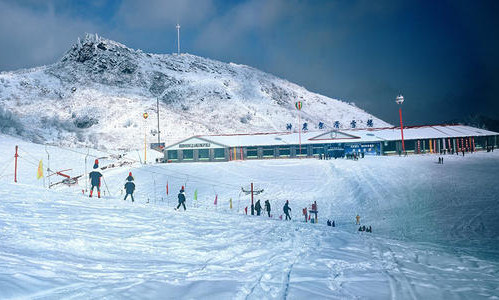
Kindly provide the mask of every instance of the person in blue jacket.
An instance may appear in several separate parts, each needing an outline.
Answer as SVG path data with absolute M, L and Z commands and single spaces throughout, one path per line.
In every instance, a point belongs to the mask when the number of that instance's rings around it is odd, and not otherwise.
M 98 160 L 96 159 L 94 164 L 93 169 L 89 174 L 89 179 L 91 182 L 91 188 L 89 197 L 92 197 L 93 191 L 95 187 L 97 188 L 98 196 L 99 199 L 101 197 L 100 193 L 101 177 L 103 176 L 100 169 L 98 165 Z
M 135 184 L 133 183 L 134 177 L 133 179 L 132 174 L 130 171 L 128 178 L 127 176 L 127 181 L 124 187 L 126 191 L 126 194 L 124 199 L 126 202 L 126 200 L 129 194 L 131 197 L 133 203 L 134 201 L 133 193 L 135 189 Z
M 289 202 L 287 199 L 286 202 L 283 208 L 283 210 L 285 214 L 286 218 L 284 219 L 289 220 L 287 219 L 291 220 L 291 218 L 289 214 L 289 213 L 291 210 L 291 208 L 289 206 Z
M 183 206 L 184 210 L 186 210 L 185 202 L 186 200 L 185 195 L 184 188 L 183 185 L 178 195 L 178 206 L 176 208 L 177 211 L 180 207 L 181 206 Z

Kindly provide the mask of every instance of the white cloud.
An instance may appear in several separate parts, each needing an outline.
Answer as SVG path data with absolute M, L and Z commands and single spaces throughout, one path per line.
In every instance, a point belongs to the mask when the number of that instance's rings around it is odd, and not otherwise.
M 8 70 L 36 66 L 55 62 L 70 46 L 80 36 L 85 32 L 93 32 L 97 31 L 97 26 L 89 22 L 76 19 L 69 16 L 56 14 L 49 4 L 43 9 L 38 9 L 30 7 L 23 7 L 16 4 L 0 1 L 0 41 L 2 41 L 2 54 L 0 57 L 0 70 Z

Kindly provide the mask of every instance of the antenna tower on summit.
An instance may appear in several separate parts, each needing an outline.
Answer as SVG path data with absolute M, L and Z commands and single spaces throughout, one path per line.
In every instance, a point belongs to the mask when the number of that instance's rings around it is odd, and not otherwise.
M 178 49 L 177 54 L 180 55 L 180 37 L 179 39 L 180 33 L 180 25 L 177 23 L 176 27 L 177 31 L 177 45 Z

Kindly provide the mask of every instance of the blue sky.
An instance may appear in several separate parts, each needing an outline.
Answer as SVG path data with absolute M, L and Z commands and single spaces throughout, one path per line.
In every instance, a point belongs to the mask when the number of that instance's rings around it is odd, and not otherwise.
M 118 0 L 106 1 L 30 0 L 10 1 L 0 0 L 0 71 L 31 67 L 56 62 L 84 32 L 95 33 L 144 51 L 156 53 L 173 53 L 176 48 L 175 22 L 181 22 L 181 51 L 227 62 L 246 64 L 289 80 L 318 93 L 356 103 L 360 107 L 389 122 L 396 123 L 398 117 L 395 98 L 399 92 L 405 96 L 404 119 L 407 124 L 438 123 L 467 116 L 473 113 L 499 119 L 499 101 L 494 100 L 499 91 L 499 21 L 496 17 L 499 12 L 499 1 L 420 1 L 380 1 L 362 0 L 338 1 L 257 0 L 224 1 L 220 0 Z

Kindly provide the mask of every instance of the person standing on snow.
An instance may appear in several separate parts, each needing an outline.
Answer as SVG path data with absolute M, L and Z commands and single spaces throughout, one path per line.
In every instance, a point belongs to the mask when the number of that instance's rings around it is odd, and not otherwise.
M 289 206 L 289 202 L 287 199 L 286 202 L 283 208 L 283 210 L 286 216 L 286 219 L 284 220 L 288 220 L 288 217 L 290 221 L 291 219 L 291 218 L 289 214 L 289 212 L 291 209 Z
M 98 159 L 96 159 L 93 168 L 93 172 L 92 170 L 89 174 L 89 179 L 91 182 L 91 188 L 89 197 L 92 197 L 94 187 L 97 187 L 98 197 L 99 198 L 101 197 L 100 194 L 101 177 L 103 176 L 100 169 L 98 165 Z
M 257 213 L 257 216 L 259 216 L 261 212 L 262 207 L 260 203 L 260 200 L 258 200 L 255 205 L 255 209 Z
M 270 211 L 271 213 L 271 208 L 269 200 L 266 200 L 265 203 L 265 209 L 268 213 L 268 217 L 270 218 L 271 216 Z
M 356 225 L 360 225 L 360 217 L 357 213 L 356 218 Z
M 124 186 L 125 190 L 126 190 L 126 194 L 124 199 L 126 202 L 126 200 L 129 194 L 131 197 L 133 203 L 134 201 L 133 193 L 135 189 L 135 185 L 132 181 L 134 180 L 130 171 L 128 178 L 127 176 L 127 182 Z
M 177 210 L 179 209 L 182 204 L 183 207 L 185 212 L 186 208 L 185 203 L 186 200 L 185 195 L 184 188 L 183 185 L 178 195 L 178 201 L 179 203 L 176 209 Z

